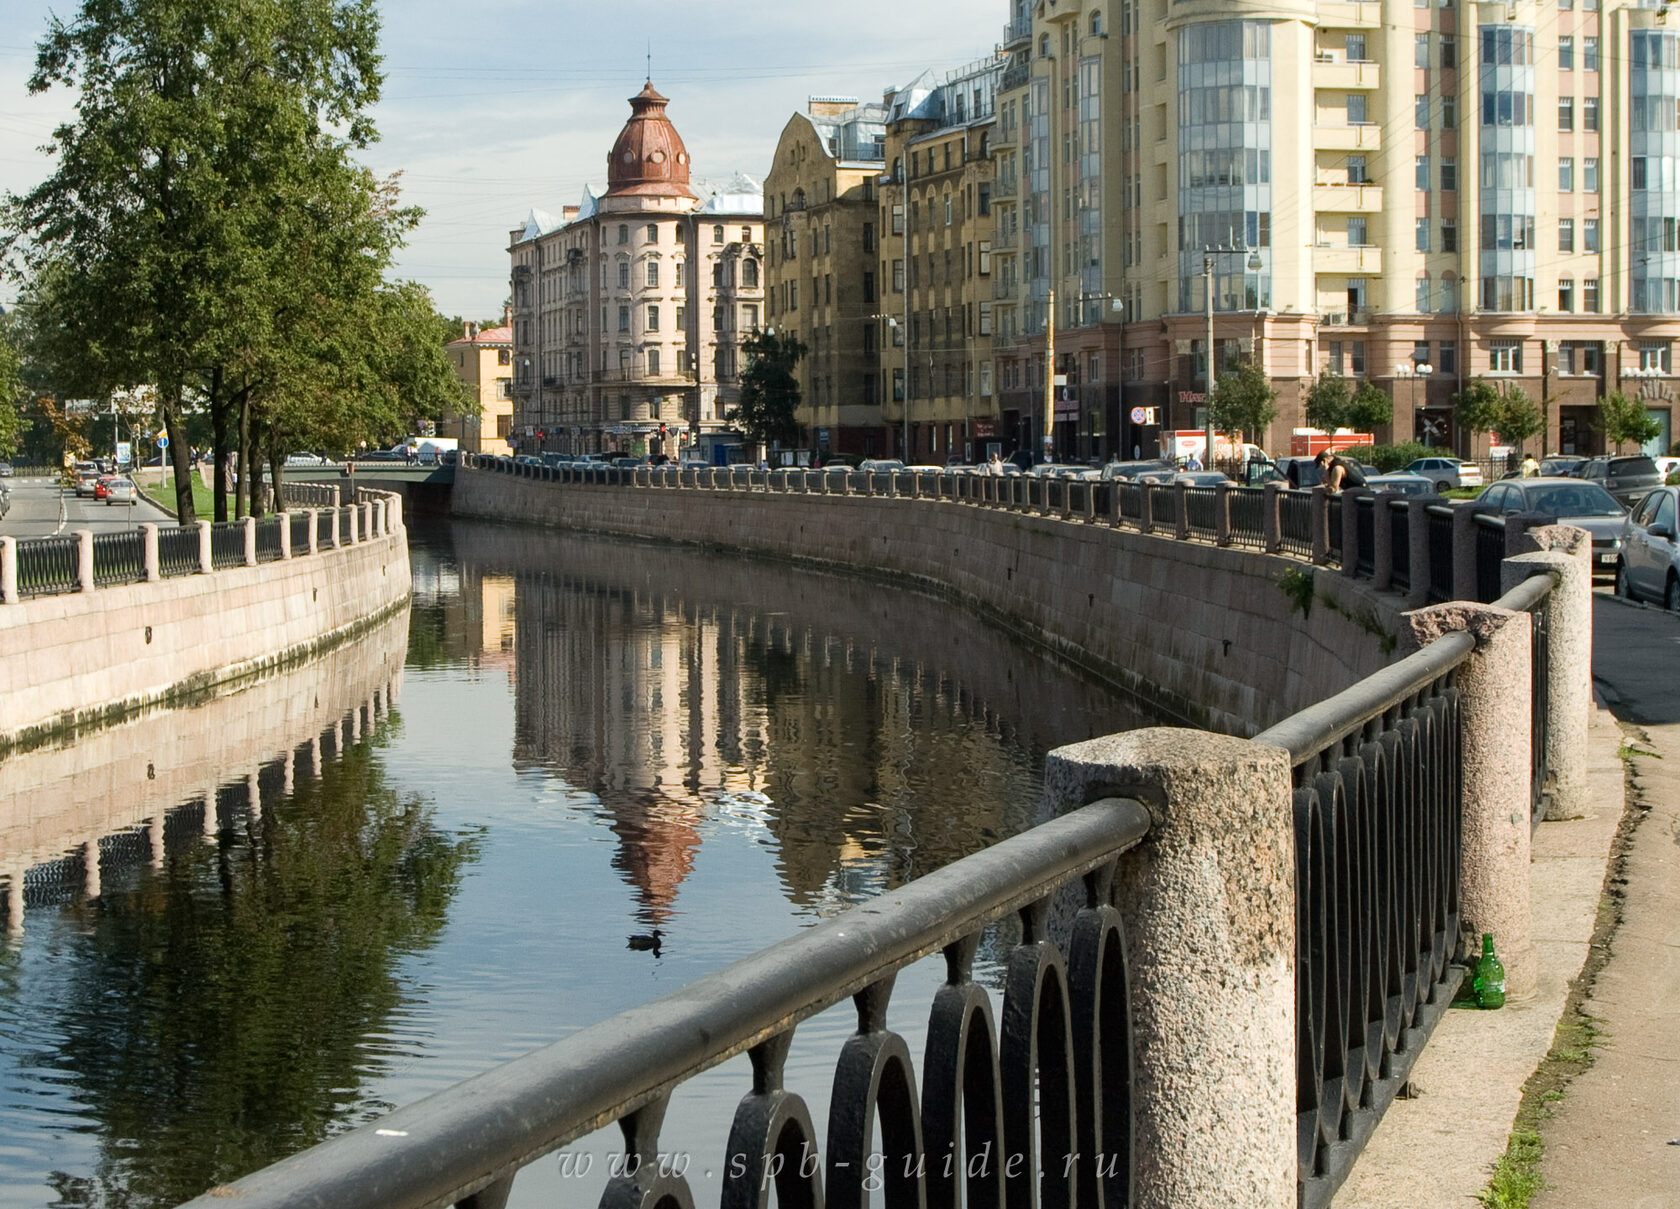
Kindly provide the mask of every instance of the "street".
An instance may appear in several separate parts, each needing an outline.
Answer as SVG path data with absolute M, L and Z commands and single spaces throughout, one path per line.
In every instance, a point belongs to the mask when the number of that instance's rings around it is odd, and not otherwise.
M 10 490 L 11 508 L 0 522 L 0 535 L 20 538 L 45 536 L 82 529 L 105 531 L 127 528 L 142 522 L 173 523 L 170 516 L 143 496 L 137 505 L 110 504 L 87 497 L 77 498 L 73 492 L 62 489 L 53 477 L 14 477 L 4 481 Z

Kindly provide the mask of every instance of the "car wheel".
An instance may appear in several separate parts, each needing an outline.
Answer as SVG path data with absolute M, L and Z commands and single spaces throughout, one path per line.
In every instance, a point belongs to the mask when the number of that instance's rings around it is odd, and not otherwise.
M 1680 611 L 1680 579 L 1671 571 L 1666 584 L 1663 603 L 1666 610 L 1673 612 Z
M 1632 590 L 1625 563 L 1619 561 L 1616 566 L 1615 575 L 1614 591 L 1615 595 L 1623 599 L 1630 600 L 1634 599 Z
M 1441 480 L 1435 484 L 1437 491 L 1444 493 L 1452 487 L 1452 485 L 1449 481 Z

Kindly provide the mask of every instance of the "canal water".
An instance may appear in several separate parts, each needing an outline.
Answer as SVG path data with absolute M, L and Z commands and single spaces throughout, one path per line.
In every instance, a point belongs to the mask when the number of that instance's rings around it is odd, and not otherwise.
M 0 1206 L 164 1207 L 660 995 L 809 924 L 1031 825 L 1045 755 L 1054 746 L 1151 722 L 1134 703 L 941 602 L 879 583 L 707 552 L 476 523 L 414 526 L 412 609 L 325 657 L 186 710 L 158 713 L 0 763 L 0 872 L 8 886 L 0 964 Z M 710 1201 L 733 1105 L 750 1085 L 741 1058 L 679 1091 L 663 1139 Z M 619 1140 L 603 1132 L 521 1176 L 513 1205 L 593 1204 Z M 788 1073 L 823 1131 L 829 1071 L 855 1016 L 845 1004 L 801 1026 Z M 938 961 L 901 976 L 890 1019 L 918 1052 Z

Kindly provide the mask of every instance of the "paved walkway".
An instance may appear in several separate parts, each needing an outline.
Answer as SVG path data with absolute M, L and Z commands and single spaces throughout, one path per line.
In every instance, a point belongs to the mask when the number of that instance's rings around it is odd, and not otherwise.
M 1543 1132 L 1547 1149 L 1540 1173 L 1553 1187 L 1533 1200 L 1534 1209 L 1680 1209 L 1680 1147 L 1667 1144 L 1680 1136 L 1680 797 L 1680 618 L 1601 597 L 1595 603 L 1595 682 L 1601 703 L 1589 730 L 1592 812 L 1587 819 L 1543 824 L 1535 836 L 1532 892 L 1541 988 L 1533 999 L 1495 1012 L 1449 1011 L 1413 1071 L 1418 1097 L 1393 1104 L 1336 1202 L 1337 1209 L 1411 1209 L 1416 1206 L 1476 1206 L 1494 1163 L 1504 1154 L 1525 1083 L 1549 1049 L 1571 985 L 1586 961 L 1612 844 L 1628 797 L 1621 720 L 1640 727 L 1667 761 L 1635 760 L 1635 789 L 1654 806 L 1636 833 L 1629 859 L 1625 917 L 1587 1009 L 1606 1034 L 1595 1065 L 1572 1085 Z

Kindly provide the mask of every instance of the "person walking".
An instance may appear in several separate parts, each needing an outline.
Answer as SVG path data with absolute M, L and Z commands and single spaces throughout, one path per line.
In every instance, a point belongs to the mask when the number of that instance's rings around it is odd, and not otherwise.
M 1539 463 L 1532 453 L 1527 453 L 1522 460 L 1520 473 L 1522 477 L 1539 477 L 1541 473 L 1541 468 Z

